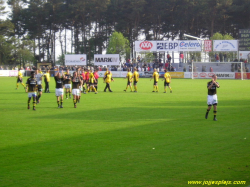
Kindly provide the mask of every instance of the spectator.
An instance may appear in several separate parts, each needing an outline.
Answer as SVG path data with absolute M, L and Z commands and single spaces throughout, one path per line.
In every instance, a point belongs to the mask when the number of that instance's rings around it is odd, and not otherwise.
M 169 53 L 168 52 L 167 57 L 168 63 L 171 63 L 171 57 Z
M 228 61 L 227 60 L 227 54 L 225 53 L 223 54 L 224 62 Z
M 244 61 L 245 67 L 246 69 L 247 67 L 247 60 Z
M 183 63 L 184 57 L 184 55 L 182 51 L 180 54 L 180 64 Z
M 223 54 L 220 52 L 219 54 L 220 62 L 223 62 Z
M 216 62 L 220 62 L 220 58 L 218 54 L 216 54 L 215 57 Z

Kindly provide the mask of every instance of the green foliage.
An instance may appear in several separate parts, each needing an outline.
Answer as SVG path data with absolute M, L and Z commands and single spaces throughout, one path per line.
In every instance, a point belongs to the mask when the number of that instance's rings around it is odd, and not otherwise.
M 172 79 L 171 85 L 173 93 L 163 94 L 163 80 L 159 85 L 160 93 L 152 93 L 153 82 L 146 78 L 141 78 L 138 83 L 138 93 L 123 92 L 128 80 L 117 78 L 111 84 L 113 92 L 102 92 L 105 85 L 99 79 L 98 94 L 90 93 L 81 96 L 81 102 L 77 104 L 77 108 L 73 108 L 73 101 L 64 99 L 64 109 L 57 108 L 55 93 L 55 81 L 51 77 L 50 86 L 51 93 L 44 93 L 36 107 L 38 111 L 27 110 L 27 94 L 19 84 L 19 90 L 15 90 L 16 78 L 0 77 L 1 110 L 0 137 L 0 159 L 1 186 L 16 187 L 32 186 L 39 187 L 130 187 L 134 186 L 143 187 L 164 187 L 177 186 L 186 187 L 189 180 L 202 181 L 223 181 L 232 181 L 237 180 L 246 181 L 246 185 L 237 186 L 249 186 L 249 148 L 250 144 L 249 135 L 249 120 L 250 92 L 249 81 L 233 80 L 218 80 L 221 86 L 218 90 L 219 103 L 217 117 L 218 121 L 213 121 L 213 110 L 210 111 L 209 118 L 205 119 L 206 108 L 207 80 Z M 24 77 L 24 83 L 28 77 Z
M 129 58 L 130 48 L 128 39 L 125 38 L 122 33 L 117 32 L 115 31 L 110 38 L 108 44 L 107 50 L 107 54 L 119 54 L 121 56 L 125 57 L 126 59 Z
M 216 33 L 209 39 L 212 40 L 234 40 L 234 39 L 230 34 L 226 34 L 224 35 L 220 33 L 216 32 L 218 33 Z

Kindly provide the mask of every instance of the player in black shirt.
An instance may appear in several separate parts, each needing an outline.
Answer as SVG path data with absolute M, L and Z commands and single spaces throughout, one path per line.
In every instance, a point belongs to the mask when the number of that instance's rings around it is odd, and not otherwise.
M 63 108 L 63 84 L 64 78 L 65 80 L 64 74 L 62 74 L 58 72 L 54 78 L 56 83 L 56 93 L 58 108 Z
M 68 68 L 65 75 L 65 77 L 64 81 L 65 89 L 66 99 L 68 99 L 67 93 L 68 94 L 69 92 L 69 98 L 71 98 L 71 76 Z
M 218 77 L 214 74 L 212 77 L 212 80 L 209 82 L 207 84 L 208 91 L 207 102 L 208 107 L 207 110 L 205 117 L 207 120 L 209 112 L 213 104 L 214 112 L 214 121 L 217 121 L 217 117 L 216 119 L 217 113 L 217 106 L 218 102 L 217 95 L 217 88 L 221 87 L 220 86 L 218 82 L 216 82 L 217 78 Z
M 35 72 L 31 72 L 31 77 L 27 79 L 26 86 L 27 84 L 26 88 L 26 92 L 28 92 L 28 109 L 30 109 L 30 103 L 32 96 L 33 98 L 33 110 L 36 110 L 36 103 L 37 87 L 37 81 L 35 77 Z
M 80 94 L 80 92 L 79 88 L 82 83 L 81 82 L 80 76 L 79 76 L 77 72 L 74 72 L 73 75 L 72 79 L 71 77 L 72 85 L 72 91 L 73 99 L 74 107 L 75 109 L 77 105 L 75 104 L 78 102 Z

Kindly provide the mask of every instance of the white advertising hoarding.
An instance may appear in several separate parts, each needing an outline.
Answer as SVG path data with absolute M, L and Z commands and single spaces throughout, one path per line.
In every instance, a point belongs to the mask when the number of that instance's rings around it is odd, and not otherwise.
M 238 51 L 238 40 L 213 40 L 213 51 Z
M 99 54 L 95 54 L 94 57 L 94 64 L 98 66 L 99 65 L 119 65 L 120 63 L 120 61 L 119 54 L 105 54 L 107 55 Z
M 239 51 L 239 58 L 242 59 L 250 59 L 250 51 Z
M 78 66 L 86 65 L 87 61 L 87 57 L 86 54 L 68 54 L 66 55 L 65 56 L 65 65 L 69 66 L 74 65 L 80 65 Z
M 184 41 L 179 41 L 179 51 L 201 51 L 201 45 L 202 47 L 201 41 L 195 40 L 182 40 Z
M 138 52 L 148 52 L 157 51 L 157 46 L 156 48 L 157 44 L 156 41 L 135 41 L 135 51 Z
M 7 76 L 5 77 L 11 76 L 9 77 L 14 76 L 18 76 L 18 71 L 16 70 L 0 70 L 0 76 Z M 22 74 L 24 72 L 23 70 Z
M 179 41 L 157 41 L 156 43 L 157 47 L 157 51 L 178 51 L 179 49 Z

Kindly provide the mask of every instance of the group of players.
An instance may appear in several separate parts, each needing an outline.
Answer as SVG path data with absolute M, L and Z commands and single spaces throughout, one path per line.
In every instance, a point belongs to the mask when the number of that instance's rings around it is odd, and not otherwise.
M 130 70 L 129 68 L 128 71 L 127 76 L 123 79 L 127 79 L 127 86 L 124 91 L 126 92 L 128 88 L 129 86 L 132 93 L 133 91 L 132 86 L 132 82 L 133 80 L 134 88 L 134 92 L 137 92 L 137 84 L 139 80 L 139 73 L 137 72 L 137 68 L 134 68 L 134 70 L 133 75 Z M 165 71 L 164 77 L 165 78 L 161 80 L 163 81 L 164 79 L 164 93 L 168 92 L 167 91 L 167 86 L 170 90 L 170 93 L 172 93 L 172 88 L 170 86 L 171 79 L 171 75 L 169 74 L 167 70 L 163 70 Z M 150 81 L 153 79 L 154 81 L 153 87 L 153 91 L 151 92 L 159 92 L 158 86 L 159 76 L 159 72 L 158 74 L 157 69 L 154 69 L 154 72 Z
M 74 107 L 75 109 L 77 107 L 77 103 L 80 103 L 81 93 L 85 94 L 91 91 L 95 92 L 97 95 L 98 85 L 98 79 L 99 77 L 97 68 L 94 72 L 94 68 L 86 68 L 85 71 L 81 72 L 80 69 L 74 72 L 72 77 L 68 69 L 65 73 L 63 72 L 57 72 L 54 78 L 56 85 L 55 96 L 56 94 L 58 108 L 63 108 L 63 97 L 65 92 L 66 99 L 71 98 L 71 94 L 73 95 L 73 99 Z M 26 86 L 22 83 L 22 74 L 19 70 L 17 84 L 17 89 L 20 82 L 23 85 L 28 93 L 28 109 L 30 109 L 30 102 L 33 97 L 33 110 L 36 110 L 36 104 L 40 103 L 40 99 L 42 95 L 42 79 L 44 75 L 40 70 L 36 70 L 35 72 L 31 72 L 31 76 L 27 79 Z M 127 86 L 124 91 L 126 92 L 129 86 L 133 93 L 132 83 L 133 81 L 134 88 L 134 92 L 137 92 L 137 84 L 139 80 L 139 74 L 136 67 L 133 72 L 133 74 L 129 68 L 127 74 L 128 75 L 124 78 L 127 79 Z M 112 78 L 112 74 L 108 69 L 104 75 L 103 81 L 107 84 L 105 88 L 104 91 L 105 93 L 107 89 L 112 92 L 110 84 L 114 79 Z M 173 89 L 170 87 L 171 77 L 169 73 L 165 70 L 164 78 L 165 82 L 164 81 L 165 93 L 168 85 L 171 94 Z M 154 79 L 154 87 L 153 92 L 158 92 L 159 90 L 158 88 L 159 74 L 155 68 L 152 78 L 150 80 Z
M 99 76 L 98 73 L 98 69 L 94 70 L 90 68 L 85 69 L 85 72 L 80 72 L 80 69 L 74 72 L 72 77 L 68 69 L 65 73 L 61 72 L 57 72 L 54 78 L 56 83 L 56 93 L 58 108 L 63 108 L 63 103 L 64 87 L 65 89 L 66 99 L 68 99 L 68 93 L 71 99 L 71 92 L 73 96 L 74 109 L 80 101 L 82 91 L 85 95 L 87 91 L 88 92 L 93 91 L 97 94 L 98 84 L 98 80 Z M 33 98 L 33 110 L 36 110 L 36 103 L 40 103 L 40 99 L 42 95 L 42 78 L 44 75 L 40 70 L 36 70 L 36 73 L 31 71 L 31 77 L 27 79 L 26 88 L 22 80 L 23 75 L 20 70 L 18 73 L 17 82 L 17 90 L 20 82 L 22 84 L 28 93 L 28 109 L 30 109 L 31 98 Z M 218 102 L 217 95 L 217 88 L 221 87 L 217 81 L 217 76 L 214 74 L 211 81 L 207 85 L 208 91 L 207 104 L 208 106 L 205 117 L 207 120 L 209 112 L 213 105 L 214 111 L 214 116 L 213 120 L 217 122 L 217 106 Z M 139 74 L 135 67 L 133 74 L 129 68 L 128 71 L 127 76 L 123 79 L 127 79 L 127 85 L 124 91 L 126 92 L 129 86 L 132 93 L 133 92 L 132 83 L 133 81 L 134 88 L 134 92 L 137 92 L 137 84 L 139 80 Z M 105 93 L 107 89 L 112 92 L 110 85 L 110 83 L 115 80 L 112 78 L 112 74 L 108 69 L 104 75 L 103 79 L 106 84 L 104 91 Z M 170 87 L 171 77 L 169 73 L 165 69 L 164 80 L 164 93 L 168 92 L 167 91 L 167 86 L 170 90 L 170 93 L 172 93 L 172 88 Z M 155 68 L 151 80 L 154 79 L 154 88 L 152 92 L 157 92 L 160 90 L 158 88 L 159 74 Z

